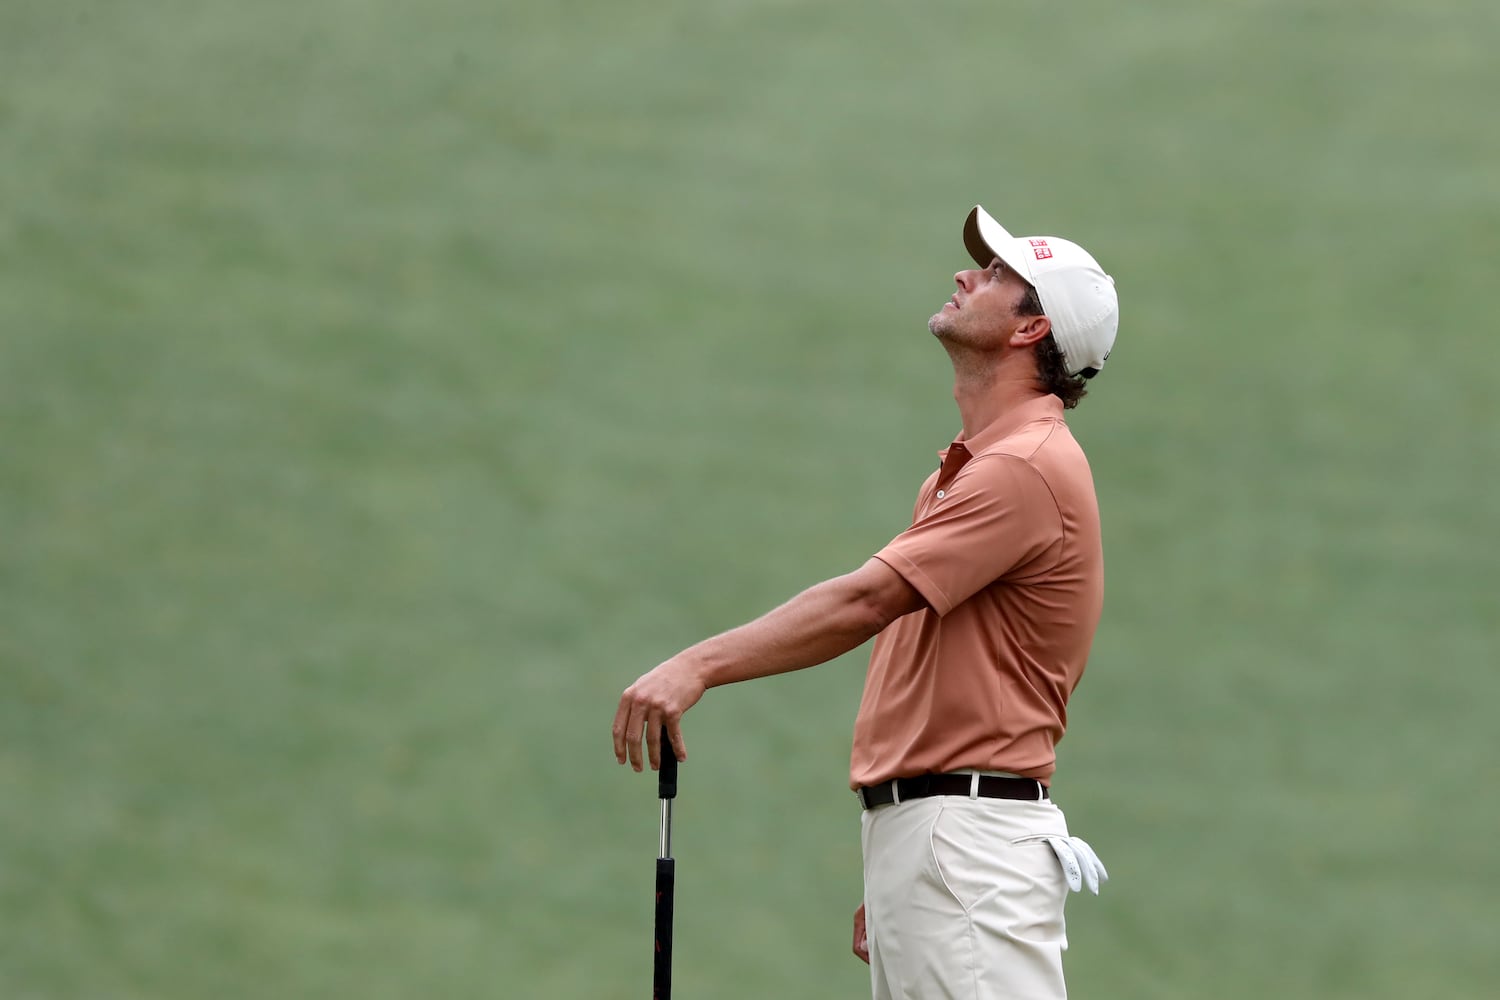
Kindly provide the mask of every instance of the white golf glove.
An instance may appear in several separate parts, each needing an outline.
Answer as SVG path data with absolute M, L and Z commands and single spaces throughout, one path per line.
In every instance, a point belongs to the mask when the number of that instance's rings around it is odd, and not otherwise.
M 1092 894 L 1098 895 L 1100 884 L 1109 878 L 1107 871 L 1092 848 L 1082 838 L 1074 837 L 1048 836 L 1045 840 L 1053 850 L 1062 867 L 1070 891 L 1079 892 L 1085 885 Z

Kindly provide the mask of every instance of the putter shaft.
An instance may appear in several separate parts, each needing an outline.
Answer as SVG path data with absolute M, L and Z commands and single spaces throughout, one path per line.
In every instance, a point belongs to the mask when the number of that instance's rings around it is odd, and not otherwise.
M 659 859 L 665 859 L 671 858 L 671 836 L 673 799 L 660 799 L 661 809 L 661 814 L 659 830 Z
M 655 937 L 653 968 L 653 1000 L 671 1000 L 672 929 L 675 883 L 675 862 L 671 857 L 672 804 L 677 792 L 677 761 L 672 749 L 667 731 L 664 726 L 661 735 L 663 754 L 659 770 L 659 795 L 661 802 L 661 815 L 658 858 L 656 862 Z

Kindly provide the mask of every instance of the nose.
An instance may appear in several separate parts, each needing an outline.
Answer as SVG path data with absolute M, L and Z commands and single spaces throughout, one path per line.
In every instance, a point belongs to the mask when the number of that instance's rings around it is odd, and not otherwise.
M 974 270 L 963 270 L 955 273 L 954 278 L 956 285 L 967 293 L 972 289 Z

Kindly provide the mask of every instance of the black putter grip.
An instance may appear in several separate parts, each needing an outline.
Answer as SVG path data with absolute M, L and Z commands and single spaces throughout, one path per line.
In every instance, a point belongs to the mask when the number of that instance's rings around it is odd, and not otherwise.
M 675 861 L 670 858 L 659 858 L 656 863 L 655 950 L 653 972 L 653 1000 L 670 1000 L 671 986 L 673 906 L 675 879 Z
M 675 799 L 677 792 L 677 777 L 678 761 L 667 733 L 667 729 L 663 725 L 661 737 L 661 750 L 659 774 L 659 799 Z

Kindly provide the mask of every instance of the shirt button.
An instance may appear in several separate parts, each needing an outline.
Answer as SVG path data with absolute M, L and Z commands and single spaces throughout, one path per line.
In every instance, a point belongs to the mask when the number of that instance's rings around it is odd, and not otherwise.
M 946 494 L 944 490 L 939 490 L 936 495 L 939 500 L 945 498 Z

